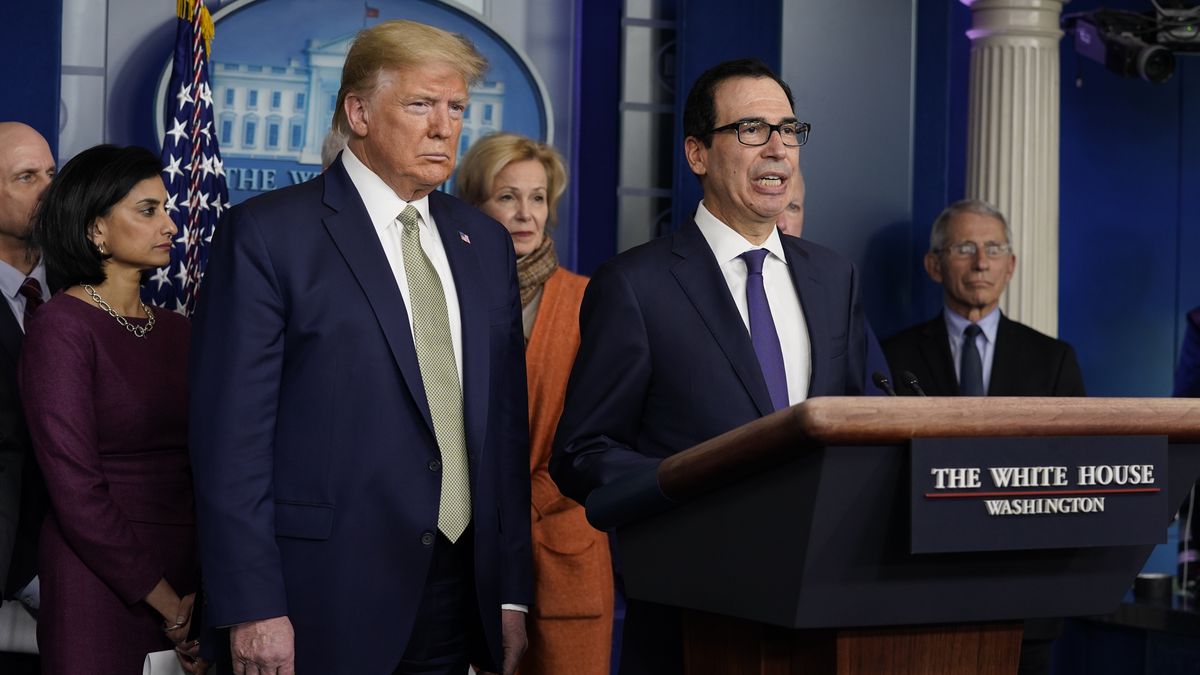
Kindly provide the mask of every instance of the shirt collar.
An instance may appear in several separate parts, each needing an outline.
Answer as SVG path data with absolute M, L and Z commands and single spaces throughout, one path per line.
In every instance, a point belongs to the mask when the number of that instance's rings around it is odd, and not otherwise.
M 406 206 L 413 205 L 421 216 L 421 228 L 430 231 L 432 221 L 430 216 L 428 195 L 409 203 L 402 199 L 375 173 L 358 158 L 348 146 L 342 152 L 343 166 L 362 199 L 372 223 L 377 230 L 381 232 L 393 223 Z
M 743 236 L 721 221 L 708 211 L 703 202 L 700 202 L 695 213 L 694 220 L 715 256 L 719 265 L 723 265 L 737 258 L 747 251 L 759 248 L 765 248 L 774 256 L 786 264 L 787 260 L 777 228 L 772 228 L 769 237 L 762 244 L 757 246 L 746 240 Z
M 43 259 L 38 262 L 27 276 L 3 260 L 0 260 L 0 291 L 6 296 L 13 299 L 17 297 L 20 288 L 27 277 L 34 277 L 41 285 L 43 296 L 45 296 L 47 287 L 46 272 Z
M 951 339 L 957 342 L 961 341 L 966 328 L 971 322 L 957 313 L 951 310 L 948 306 L 944 306 L 943 316 L 944 314 L 947 331 Z M 998 306 L 988 314 L 983 317 L 977 322 L 989 344 L 995 344 L 996 335 L 1001 314 Z

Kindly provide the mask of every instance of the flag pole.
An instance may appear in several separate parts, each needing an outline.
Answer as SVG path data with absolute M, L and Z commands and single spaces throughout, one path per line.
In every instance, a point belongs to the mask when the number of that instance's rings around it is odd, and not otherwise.
M 166 209 L 179 230 L 179 237 L 174 238 L 169 265 L 154 271 L 143 290 L 143 299 L 148 303 L 174 310 L 186 316 L 194 310 L 199 286 L 208 258 L 208 245 L 221 213 L 228 208 L 228 188 L 218 143 L 219 131 L 214 127 L 213 100 L 209 67 L 210 48 L 215 29 L 204 0 L 177 0 L 177 28 L 168 101 L 172 101 L 171 128 L 164 137 L 162 147 L 163 181 L 168 193 Z

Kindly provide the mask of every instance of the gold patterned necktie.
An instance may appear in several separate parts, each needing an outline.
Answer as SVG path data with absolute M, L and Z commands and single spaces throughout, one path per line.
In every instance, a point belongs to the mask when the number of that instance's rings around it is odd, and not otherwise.
M 415 207 L 407 205 L 400 215 L 402 252 L 411 308 L 414 344 L 432 418 L 436 439 L 441 455 L 441 491 L 439 504 L 438 529 L 452 542 L 457 541 L 469 523 L 471 515 L 471 498 L 464 426 L 462 389 L 456 363 L 444 290 L 439 277 L 421 246 L 419 229 L 420 215 Z

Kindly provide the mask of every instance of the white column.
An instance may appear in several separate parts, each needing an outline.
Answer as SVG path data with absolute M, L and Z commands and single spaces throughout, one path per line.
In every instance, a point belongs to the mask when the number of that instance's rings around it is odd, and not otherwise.
M 1059 65 L 1060 19 L 1062 7 L 1068 0 L 960 0 L 972 9 L 970 89 L 966 195 L 992 203 L 1007 216 L 1013 231 L 1013 245 L 1018 257 L 1016 272 L 1001 305 L 1006 315 L 1051 336 L 1058 335 L 1058 307 Z

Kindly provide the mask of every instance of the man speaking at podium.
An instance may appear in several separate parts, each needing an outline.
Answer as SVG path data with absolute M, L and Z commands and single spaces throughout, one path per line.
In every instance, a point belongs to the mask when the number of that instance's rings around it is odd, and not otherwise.
M 810 127 L 796 118 L 790 88 L 762 62 L 744 59 L 721 63 L 702 74 L 689 93 L 684 112 L 685 155 L 704 192 L 693 219 L 674 234 L 627 251 L 600 267 L 590 283 L 581 308 L 581 345 L 573 368 L 550 469 L 563 494 L 583 503 L 591 491 L 626 475 L 653 470 L 664 458 L 765 415 L 814 396 L 862 394 L 865 342 L 856 271 L 845 258 L 812 242 L 778 235 L 776 225 L 792 194 L 792 181 L 799 180 L 799 148 L 806 142 Z M 669 675 L 682 672 L 680 620 L 676 609 L 631 599 L 626 613 L 620 674 Z

